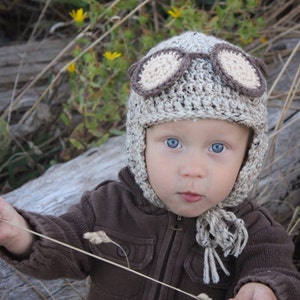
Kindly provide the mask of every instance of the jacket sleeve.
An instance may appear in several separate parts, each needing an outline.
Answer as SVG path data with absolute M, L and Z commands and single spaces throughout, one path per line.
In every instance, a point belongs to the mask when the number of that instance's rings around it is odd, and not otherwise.
M 11 265 L 23 273 L 39 279 L 47 279 L 66 278 L 83 279 L 88 276 L 91 266 L 91 258 L 86 255 L 49 240 L 42 237 L 37 237 L 33 245 L 31 253 L 27 258 L 20 260 L 13 256 L 2 247 L 0 247 L 0 258 L 4 260 Z M 86 193 L 82 198 L 80 203 L 71 207 L 68 212 L 58 217 L 46 215 L 41 215 L 36 213 L 17 210 L 27 221 L 30 225 L 33 231 L 77 248 L 87 251 L 89 251 L 89 244 L 83 237 L 84 233 L 92 230 L 94 219 L 94 213 L 89 201 L 90 193 Z
M 241 287 L 241 286 L 249 282 L 256 282 L 264 284 L 268 286 L 272 289 L 279 300 L 288 299 L 300 299 L 300 275 L 293 263 L 294 244 L 287 233 L 282 226 L 275 222 L 267 210 L 248 202 L 248 207 L 252 209 L 245 214 L 246 210 L 239 212 L 246 223 L 249 235 L 249 239 L 247 244 L 241 255 L 236 259 L 236 270 L 237 284 L 235 288 L 235 295 Z

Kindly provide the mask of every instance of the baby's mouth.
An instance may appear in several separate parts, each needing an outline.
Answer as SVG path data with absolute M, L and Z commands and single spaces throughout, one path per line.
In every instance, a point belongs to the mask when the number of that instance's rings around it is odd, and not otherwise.
M 188 191 L 186 192 L 180 192 L 179 194 L 183 200 L 187 202 L 191 202 L 192 203 L 201 201 L 203 199 L 203 195 L 196 193 Z

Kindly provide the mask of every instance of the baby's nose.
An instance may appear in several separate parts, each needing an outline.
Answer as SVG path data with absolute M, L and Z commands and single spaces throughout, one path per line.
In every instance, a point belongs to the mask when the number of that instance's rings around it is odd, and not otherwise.
M 206 166 L 205 159 L 202 157 L 198 155 L 187 158 L 185 158 L 182 163 L 180 173 L 181 171 L 181 176 L 186 177 L 193 177 L 191 178 L 197 177 L 202 178 L 200 177 L 205 177 L 206 173 Z

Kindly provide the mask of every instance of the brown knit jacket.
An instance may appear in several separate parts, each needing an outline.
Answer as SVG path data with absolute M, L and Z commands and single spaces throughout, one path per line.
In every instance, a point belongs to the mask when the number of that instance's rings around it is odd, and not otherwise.
M 34 230 L 51 237 L 93 253 L 99 256 L 126 266 L 126 260 L 123 252 L 113 244 L 92 245 L 82 236 L 86 232 L 104 230 L 111 239 L 121 245 L 126 250 L 131 268 L 156 279 L 196 295 L 204 292 L 214 300 L 228 299 L 233 296 L 243 284 L 253 281 L 263 283 L 272 288 L 279 300 L 300 299 L 300 277 L 292 262 L 293 244 L 282 227 L 273 221 L 269 212 L 247 200 L 233 211 L 244 220 L 249 232 L 249 242 L 238 259 L 230 256 L 222 259 L 231 275 L 227 276 L 220 271 L 221 278 L 219 283 L 207 285 L 203 283 L 203 260 L 204 250 L 196 242 L 195 218 L 180 218 L 168 211 L 154 206 L 145 199 L 128 168 L 123 168 L 119 174 L 120 182 L 111 181 L 103 182 L 94 190 L 84 194 L 80 203 L 69 208 L 68 212 L 58 217 L 47 216 L 21 211 Z M 137 299 L 154 300 L 193 299 L 190 297 L 104 262 L 95 259 L 44 239 L 37 239 L 29 257 L 21 261 L 15 260 L 2 249 L 0 257 L 22 272 L 41 279 L 68 278 L 83 279 L 89 275 L 91 279 L 91 285 L 87 300 L 110 299 Z M 224 257 L 220 251 L 220 257 Z

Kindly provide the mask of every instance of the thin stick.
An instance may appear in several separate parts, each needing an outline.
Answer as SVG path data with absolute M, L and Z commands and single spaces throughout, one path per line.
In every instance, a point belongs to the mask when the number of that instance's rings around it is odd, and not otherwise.
M 300 206 L 298 206 L 294 211 L 292 218 L 288 227 L 287 230 L 290 235 L 292 235 L 293 232 L 299 224 L 300 222 Z
M 17 273 L 28 285 L 29 286 L 25 288 L 28 289 L 32 289 L 38 296 L 44 300 L 47 300 L 47 297 L 39 290 L 37 286 L 34 286 L 32 282 L 23 274 L 19 271 L 17 269 Z M 48 293 L 51 298 L 51 299 L 55 300 L 55 299 L 48 289 L 39 281 L 39 285 L 40 283 L 45 289 Z
M 169 288 L 198 300 L 202 300 L 206 299 L 201 297 L 203 296 L 196 296 L 180 289 L 160 281 L 148 276 L 134 270 L 104 258 L 98 256 L 81 249 L 75 247 L 52 238 L 31 230 L 13 223 L 5 219 L 1 218 L 0 219 L 2 221 L 8 224 L 30 233 L 36 236 L 49 240 L 53 242 L 71 249 L 76 251 L 87 255 L 94 258 L 105 262 L 125 270 L 133 273 L 137 275 L 145 278 L 159 284 Z
M 8 119 L 7 123 L 9 124 L 10 122 L 11 114 L 13 107 L 13 105 L 19 79 L 21 69 L 22 69 L 25 58 L 27 55 L 28 51 L 28 47 L 33 39 L 34 36 L 37 30 L 37 28 L 45 14 L 46 10 L 48 7 L 51 1 L 52 0 L 47 0 L 39 17 L 37 23 L 36 23 L 30 36 L 24 52 L 22 56 L 22 58 L 19 67 L 14 84 L 13 91 L 12 89 L 12 94 L 11 98 L 10 105 L 8 113 Z
M 293 50 L 287 61 L 285 63 L 278 76 L 277 76 L 275 81 L 271 87 L 268 92 L 268 96 L 270 96 L 272 93 L 275 87 L 280 79 L 282 75 L 286 70 L 292 59 L 295 55 L 297 53 L 298 49 L 300 46 L 300 41 L 299 41 Z
M 60 78 L 61 74 L 65 72 L 68 66 L 80 59 L 82 56 L 92 48 L 93 48 L 108 35 L 119 26 L 132 16 L 138 10 L 143 6 L 151 0 L 145 0 L 133 10 L 122 19 L 114 25 L 106 32 L 96 40 L 87 47 L 76 57 L 70 61 L 61 68 L 58 73 L 54 78 L 51 83 L 44 91 L 34 104 L 23 116 L 16 125 L 14 131 L 28 118 L 31 113 L 37 106 L 49 91 L 52 87 L 58 80 Z M 84 36 L 83 32 L 77 36 L 76 40 L 72 41 L 63 51 L 63 52 L 58 55 L 56 59 L 61 56 L 70 48 L 71 48 L 80 37 Z M 47 71 L 54 62 L 51 62 L 35 79 L 34 81 L 30 83 L 30 87 L 35 83 L 36 83 L 39 77 Z M 26 92 L 24 90 L 18 97 L 19 100 Z M 28 89 L 29 87 L 27 87 L 27 91 Z
M 67 44 L 64 48 L 40 73 L 36 75 L 36 76 L 26 87 L 18 96 L 15 100 L 13 95 L 12 100 L 13 102 L 14 100 L 14 104 L 18 103 L 21 99 L 35 83 L 37 83 L 40 78 L 62 58 L 76 43 L 78 40 L 85 36 L 85 35 L 91 27 L 91 24 L 90 24 L 84 28 L 82 32 L 81 32 L 71 41 Z M 108 7 L 110 8 L 116 5 L 120 0 L 116 0 Z M 49 89 L 47 89 L 47 92 L 54 84 L 57 80 L 59 78 L 55 78 L 57 79 L 51 83 Z M 5 117 L 8 112 L 6 110 L 3 115 Z M 67 64 L 66 67 L 70 65 L 74 60 L 72 62 Z M 103 14 L 98 17 L 101 18 L 104 14 L 103 12 Z M 44 93 L 43 96 L 44 97 L 46 93 Z

